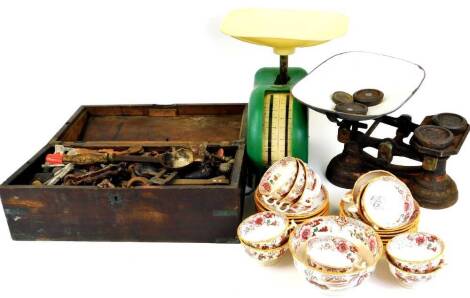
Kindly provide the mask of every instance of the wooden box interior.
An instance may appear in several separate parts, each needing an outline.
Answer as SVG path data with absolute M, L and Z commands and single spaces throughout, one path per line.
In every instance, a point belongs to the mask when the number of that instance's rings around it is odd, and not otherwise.
M 239 143 L 243 142 L 245 109 L 246 105 L 242 104 L 232 105 L 180 105 L 158 106 L 154 105 L 134 106 L 82 106 L 60 130 L 46 147 L 41 150 L 13 175 L 5 181 L 2 185 L 29 185 L 35 173 L 39 172 L 47 154 L 54 152 L 54 144 L 62 144 L 68 146 L 91 148 L 106 148 L 123 149 L 136 144 L 141 145 L 148 150 L 166 150 L 174 145 L 195 144 L 203 142 L 207 143 L 209 151 L 222 145 L 229 156 L 234 156 L 236 160 L 236 166 L 241 164 Z M 239 182 L 240 169 L 235 168 L 231 176 L 231 185 Z M 165 187 L 178 187 L 169 185 Z
M 56 135 L 54 141 L 61 142 L 166 142 L 170 143 L 187 142 L 207 142 L 212 143 L 231 142 L 242 139 L 242 125 L 245 105 L 172 105 L 170 106 L 87 106 L 78 111 L 73 120 Z

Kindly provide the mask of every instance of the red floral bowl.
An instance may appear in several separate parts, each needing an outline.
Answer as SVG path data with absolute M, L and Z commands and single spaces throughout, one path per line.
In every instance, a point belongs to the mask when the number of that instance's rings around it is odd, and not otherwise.
M 342 290 L 355 287 L 361 284 L 373 272 L 378 261 L 381 257 L 383 252 L 383 247 L 380 237 L 373 228 L 358 220 L 352 218 L 337 216 L 323 216 L 313 218 L 304 222 L 296 227 L 291 233 L 289 239 L 289 248 L 294 260 L 295 267 L 301 272 L 305 279 L 322 290 L 335 291 Z M 308 261 L 307 246 L 310 240 L 316 237 L 322 237 L 324 236 L 332 236 L 345 239 L 356 247 L 358 255 L 367 263 L 363 266 L 353 266 L 353 270 L 331 270 L 327 269 L 322 266 L 316 266 Z
M 243 242 L 240 242 L 246 253 L 252 258 L 264 265 L 270 265 L 274 264 L 283 256 L 289 251 L 288 242 L 285 243 L 279 247 L 274 248 L 270 249 L 260 249 L 250 246 Z
M 261 249 L 272 249 L 281 246 L 287 242 L 290 229 L 288 218 L 278 213 L 271 211 L 265 211 L 250 216 L 241 222 L 237 230 L 237 236 L 241 242 L 254 248 Z
M 407 288 L 412 288 L 424 285 L 428 282 L 433 279 L 438 272 L 440 272 L 443 267 L 443 264 L 436 268 L 432 271 L 424 273 L 414 273 L 407 271 L 403 270 L 395 265 L 387 258 L 389 262 L 389 269 L 391 273 L 401 285 Z
M 443 241 L 438 237 L 432 234 L 423 232 L 412 232 L 400 234 L 391 239 L 386 246 L 386 252 L 388 260 L 395 266 L 404 271 L 412 273 L 422 274 L 431 272 L 440 267 L 444 262 L 444 256 L 445 246 Z

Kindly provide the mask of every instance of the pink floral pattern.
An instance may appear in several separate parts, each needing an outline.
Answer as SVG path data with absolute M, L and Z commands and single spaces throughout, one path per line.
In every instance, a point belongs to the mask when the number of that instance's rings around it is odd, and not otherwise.
M 388 176 L 384 176 L 374 181 L 370 182 L 369 187 L 364 192 L 361 198 L 361 207 L 366 217 L 371 216 L 371 214 L 375 214 L 375 220 L 374 224 L 384 229 L 393 228 L 397 228 L 409 223 L 415 211 L 415 204 L 411 192 L 406 185 L 395 177 Z M 368 191 L 374 183 L 382 183 L 384 182 L 391 183 L 394 190 L 401 199 L 400 201 L 394 200 L 386 194 L 378 192 L 377 189 Z M 395 204 L 403 204 L 403 207 L 398 209 L 396 213 L 391 213 L 390 209 L 385 207 L 392 202 Z M 371 218 L 367 219 L 372 222 Z
M 370 271 L 360 272 L 353 273 L 347 274 L 342 273 L 337 275 L 329 273 L 329 274 L 322 273 L 322 272 L 306 266 L 298 260 L 294 259 L 294 264 L 297 270 L 302 273 L 307 281 L 318 288 L 325 291 L 329 292 L 340 291 L 359 286 L 365 280 L 370 276 Z
M 268 249 L 277 247 L 287 242 L 288 238 L 288 220 L 281 215 L 271 211 L 265 211 L 253 215 L 247 218 L 239 225 L 237 233 L 241 241 L 245 242 L 256 248 Z M 261 239 L 255 242 L 249 241 L 245 238 L 250 233 L 257 229 L 270 226 L 273 227 L 279 227 L 279 230 L 284 232 L 271 239 Z
M 402 270 L 411 273 L 415 273 L 422 274 L 431 272 L 441 267 L 444 262 L 444 258 L 443 254 L 444 246 L 443 242 L 436 236 L 428 233 L 420 232 L 415 232 L 413 233 L 401 234 L 391 240 L 387 247 L 387 252 L 389 259 L 389 261 Z M 409 250 L 415 250 L 417 255 L 421 251 L 428 251 L 428 259 L 424 259 L 420 261 L 413 260 L 415 259 L 406 260 L 406 256 L 400 254 L 400 252 L 405 249 Z
M 389 267 L 390 271 L 395 278 L 400 282 L 400 284 L 406 287 L 414 287 L 418 285 L 423 284 L 429 281 L 434 278 L 435 274 L 440 270 L 436 270 L 429 272 L 416 274 L 416 273 L 407 272 L 396 267 L 391 263 L 389 263 Z
M 308 257 L 308 264 L 313 267 L 323 269 L 332 272 L 346 272 L 353 269 L 354 264 L 362 261 L 362 257 L 358 253 L 357 247 L 352 243 L 343 238 L 327 235 L 329 236 L 318 236 L 310 239 L 307 246 L 309 256 Z M 344 267 L 340 267 L 325 263 L 322 257 L 324 252 L 329 253 L 339 252 L 343 261 Z M 313 256 L 312 252 L 315 252 L 316 256 Z
M 281 257 L 287 253 L 288 249 L 287 245 L 285 245 L 277 249 L 258 249 L 251 247 L 245 245 L 244 247 L 245 251 L 249 256 L 258 261 L 261 263 L 268 264 L 279 259 Z
M 265 173 L 261 179 L 259 186 L 259 190 L 261 194 L 266 195 L 272 196 L 277 199 L 279 199 L 286 195 L 289 192 L 293 185 L 295 180 L 298 166 L 296 158 L 290 157 L 285 157 L 272 165 Z
M 360 221 L 355 219 L 336 216 L 324 216 L 309 220 L 297 226 L 292 233 L 289 242 L 290 251 L 293 256 L 296 267 L 305 277 L 308 281 L 322 289 L 337 290 L 354 287 L 362 283 L 375 269 L 375 265 L 382 255 L 382 243 L 378 234 L 369 226 Z M 327 235 L 336 235 L 354 243 L 362 242 L 364 247 L 368 247 L 374 263 L 365 267 L 364 270 L 355 270 L 351 272 L 343 272 L 337 275 L 333 272 L 325 271 L 313 266 L 309 265 L 305 253 L 305 246 L 309 240 L 322 234 Z M 346 249 L 346 245 L 338 243 L 340 249 Z

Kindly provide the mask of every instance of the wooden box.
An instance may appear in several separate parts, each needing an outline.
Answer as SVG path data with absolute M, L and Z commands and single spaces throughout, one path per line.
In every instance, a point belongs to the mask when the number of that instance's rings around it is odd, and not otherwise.
M 210 242 L 233 242 L 236 237 L 236 229 L 241 217 L 244 188 L 244 140 L 246 104 L 241 104 L 227 105 L 177 105 L 165 106 L 153 105 L 131 106 L 83 106 L 72 116 L 50 142 L 0 186 L 0 195 L 12 238 L 16 240 L 133 241 Z M 54 152 L 54 144 L 90 148 L 108 148 L 132 146 L 137 144 L 149 148 L 201 143 L 208 142 L 208 146 L 221 146 L 235 157 L 229 185 L 213 185 L 199 186 L 167 185 L 149 188 L 111 188 L 105 189 L 92 186 L 34 186 L 29 184 L 34 174 L 40 170 L 47 154 Z

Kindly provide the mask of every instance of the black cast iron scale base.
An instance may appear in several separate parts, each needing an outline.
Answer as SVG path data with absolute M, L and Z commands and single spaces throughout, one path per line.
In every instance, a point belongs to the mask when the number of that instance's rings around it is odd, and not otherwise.
M 346 188 L 352 188 L 358 177 L 371 170 L 382 169 L 392 172 L 407 184 L 416 200 L 425 208 L 440 209 L 452 206 L 458 199 L 457 185 L 446 172 L 446 162 L 449 157 L 458 153 L 469 131 L 469 126 L 464 118 L 456 114 L 444 113 L 425 117 L 420 125 L 413 123 L 410 116 L 404 115 L 397 118 L 389 116 L 378 117 L 366 132 L 359 131 L 360 128 L 368 128 L 367 124 L 358 121 L 344 120 L 339 121 L 333 113 L 327 115 L 330 120 L 338 124 L 338 141 L 344 144 L 343 152 L 332 159 L 327 167 L 326 176 L 333 184 Z M 372 133 L 381 122 L 397 128 L 395 137 L 382 139 L 371 137 Z M 403 156 L 421 162 L 422 166 L 405 166 L 392 164 L 393 156 Z M 376 158 L 363 150 L 368 147 L 376 148 L 379 152 Z M 408 144 L 404 141 L 412 132 L 413 134 Z

